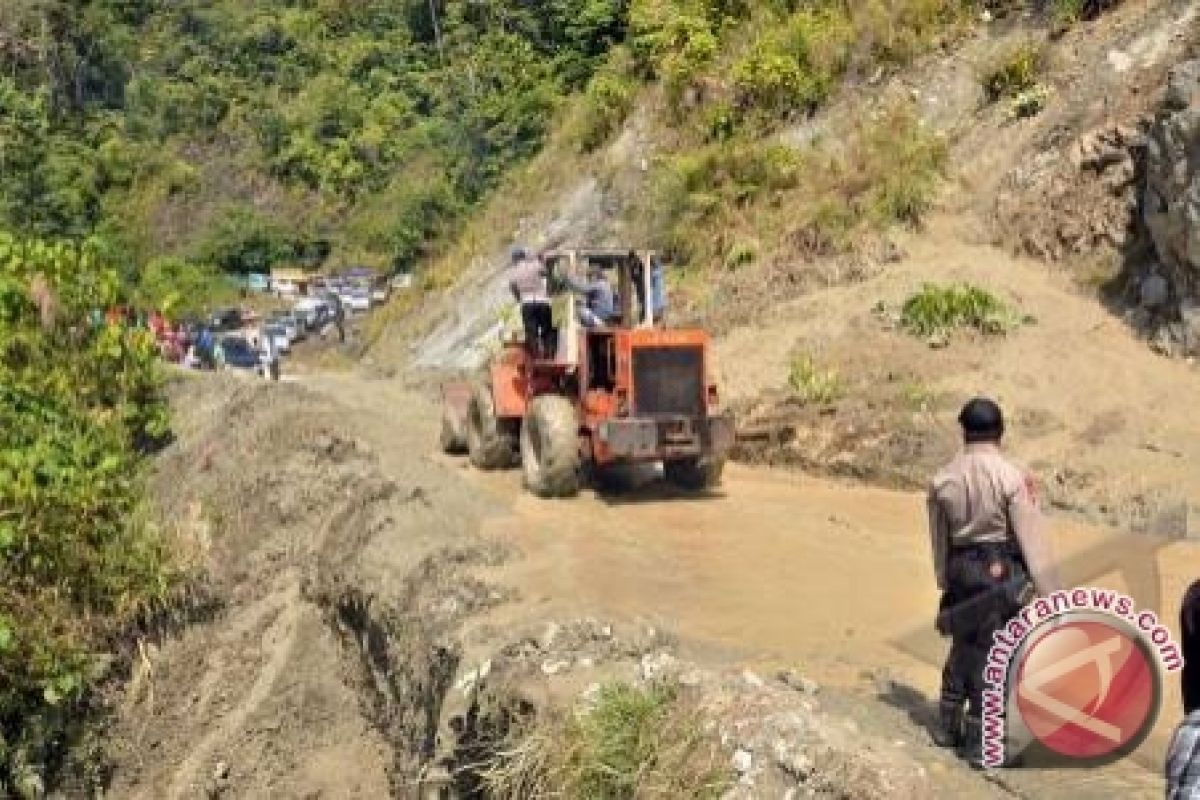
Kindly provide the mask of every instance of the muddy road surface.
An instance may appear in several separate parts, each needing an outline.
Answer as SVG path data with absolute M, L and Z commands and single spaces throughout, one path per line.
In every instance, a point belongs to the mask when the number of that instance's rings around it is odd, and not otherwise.
M 921 496 L 734 465 L 720 491 L 705 497 L 680 497 L 653 480 L 610 496 L 587 491 L 571 501 L 540 501 L 522 492 L 517 472 L 482 474 L 435 452 L 437 409 L 424 392 L 347 372 L 277 385 L 192 381 L 179 388 L 180 438 L 162 459 L 155 481 L 165 510 L 208 573 L 218 602 L 210 616 L 145 649 L 110 730 L 114 797 L 415 797 L 444 736 L 444 705 L 464 670 L 488 657 L 513 631 L 553 620 L 589 618 L 652 626 L 670 634 L 684 658 L 716 668 L 750 669 L 762 676 L 795 669 L 820 684 L 822 704 L 921 766 L 934 797 L 1159 797 L 1162 791 L 1159 766 L 1179 697 L 1171 686 L 1158 729 L 1136 758 L 1099 770 L 1010 770 L 990 777 L 972 773 L 927 741 L 944 644 L 930 630 L 935 600 Z M 1152 564 L 1160 595 L 1137 598 L 1173 620 L 1184 584 L 1200 571 L 1200 558 L 1191 544 L 1154 545 L 1056 519 L 1051 528 L 1073 581 L 1146 593 L 1145 582 L 1123 567 Z

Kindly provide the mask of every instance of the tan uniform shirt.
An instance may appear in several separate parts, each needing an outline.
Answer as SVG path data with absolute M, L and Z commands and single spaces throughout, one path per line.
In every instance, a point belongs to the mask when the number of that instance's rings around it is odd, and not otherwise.
M 950 549 L 976 544 L 1017 541 L 1039 594 L 1046 594 L 1058 588 L 1058 579 L 1044 531 L 1035 485 L 1031 476 L 1004 457 L 997 446 L 990 444 L 970 444 L 959 456 L 936 475 L 929 488 L 928 507 L 934 566 L 939 588 L 946 589 L 946 565 Z
M 534 303 L 550 303 L 546 270 L 538 259 L 528 258 L 514 264 L 509 273 L 510 281 L 510 287 L 521 304 Z

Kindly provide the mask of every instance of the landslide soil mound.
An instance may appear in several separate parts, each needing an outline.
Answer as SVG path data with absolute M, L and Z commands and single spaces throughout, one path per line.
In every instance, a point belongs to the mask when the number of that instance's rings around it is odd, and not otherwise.
M 164 524 L 179 526 L 221 607 L 213 618 L 164 641 L 143 643 L 132 679 L 119 702 L 110 731 L 114 797 L 374 797 L 403 792 L 433 748 L 442 694 L 457 665 L 457 646 L 445 633 L 459 616 L 500 599 L 487 586 L 455 578 L 461 565 L 496 558 L 469 535 L 482 506 L 443 470 L 415 459 L 408 469 L 383 473 L 371 443 L 359 437 L 335 396 L 293 384 L 271 385 L 204 377 L 177 385 L 177 440 L 160 459 L 153 479 Z

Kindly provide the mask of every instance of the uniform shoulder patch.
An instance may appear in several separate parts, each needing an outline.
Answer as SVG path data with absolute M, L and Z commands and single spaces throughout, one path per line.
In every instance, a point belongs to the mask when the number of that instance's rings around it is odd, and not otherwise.
M 1039 489 L 1036 480 L 1032 474 L 1024 471 L 1022 479 L 1024 493 L 1035 506 L 1040 505 L 1040 500 Z

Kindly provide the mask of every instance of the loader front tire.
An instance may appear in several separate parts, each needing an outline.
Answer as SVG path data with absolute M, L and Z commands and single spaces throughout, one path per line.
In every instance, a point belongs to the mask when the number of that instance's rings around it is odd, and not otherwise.
M 569 400 L 556 395 L 544 395 L 533 400 L 524 419 L 520 436 L 521 456 L 525 486 L 532 493 L 541 498 L 565 498 L 575 496 L 581 488 L 581 462 L 579 448 L 579 423 L 575 408 Z
M 474 387 L 468 408 L 467 423 L 467 447 L 472 465 L 481 470 L 498 470 L 510 467 L 514 464 L 515 444 L 513 435 L 496 416 L 494 401 L 490 386 L 480 381 Z

